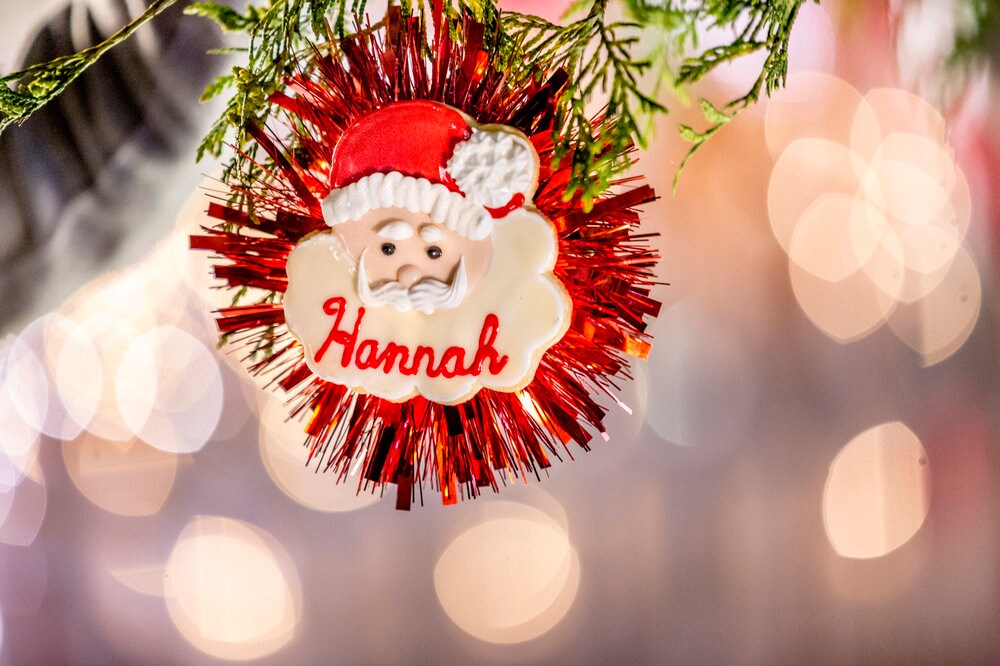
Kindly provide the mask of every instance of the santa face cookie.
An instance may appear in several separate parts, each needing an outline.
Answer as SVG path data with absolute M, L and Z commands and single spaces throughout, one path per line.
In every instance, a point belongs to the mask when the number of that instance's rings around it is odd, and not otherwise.
M 396 402 L 419 395 L 442 404 L 462 403 L 482 388 L 515 391 L 530 383 L 543 353 L 566 332 L 571 318 L 571 301 L 553 272 L 558 248 L 554 228 L 530 204 L 537 178 L 538 158 L 529 141 L 513 129 L 500 126 L 478 126 L 461 113 L 437 102 L 417 101 L 390 104 L 348 127 L 334 151 L 331 194 L 323 201 L 324 218 L 331 229 L 306 238 L 288 255 L 288 287 L 283 305 L 289 328 L 304 346 L 307 364 L 318 377 Z

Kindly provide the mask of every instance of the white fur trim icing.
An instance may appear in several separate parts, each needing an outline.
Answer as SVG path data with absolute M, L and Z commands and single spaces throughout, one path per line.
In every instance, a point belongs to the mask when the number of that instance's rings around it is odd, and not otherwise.
M 331 227 L 349 221 L 358 219 L 373 209 L 393 207 L 403 208 L 412 212 L 427 213 L 437 222 L 468 238 L 481 241 L 490 234 L 494 223 L 491 215 L 479 204 L 441 185 L 422 179 L 405 176 L 398 172 L 391 172 L 386 174 L 378 173 L 367 176 L 347 186 L 333 190 L 323 201 L 322 206 L 325 222 Z
M 457 145 L 447 165 L 447 171 L 469 199 L 481 205 L 498 209 L 508 204 L 513 196 L 519 193 L 526 195 L 535 175 L 535 160 L 532 146 L 520 135 L 510 131 L 481 129 L 474 129 L 471 137 Z

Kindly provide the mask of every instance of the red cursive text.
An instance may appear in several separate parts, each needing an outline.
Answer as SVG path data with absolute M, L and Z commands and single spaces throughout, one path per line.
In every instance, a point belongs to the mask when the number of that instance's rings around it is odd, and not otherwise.
M 378 341 L 371 339 L 359 339 L 366 308 L 360 306 L 354 325 L 348 329 L 341 328 L 347 307 L 345 297 L 335 297 L 327 300 L 323 307 L 325 313 L 335 318 L 324 343 L 315 354 L 314 359 L 318 364 L 327 353 L 331 345 L 336 344 L 342 348 L 340 363 L 345 368 L 353 365 L 360 369 L 377 369 L 388 375 L 396 366 L 401 374 L 411 376 L 418 374 L 422 370 L 429 377 L 479 376 L 485 368 L 489 374 L 495 375 L 501 372 L 509 360 L 508 355 L 500 355 L 493 345 L 499 331 L 499 318 L 491 313 L 486 316 L 479 337 L 478 346 L 470 361 L 466 365 L 466 350 L 458 346 L 447 347 L 438 359 L 434 348 L 421 345 L 412 350 L 407 346 L 391 342 L 381 346 Z

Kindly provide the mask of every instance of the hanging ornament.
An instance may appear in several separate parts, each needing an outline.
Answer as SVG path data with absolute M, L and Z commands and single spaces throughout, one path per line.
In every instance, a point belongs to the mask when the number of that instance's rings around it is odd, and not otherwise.
M 249 371 L 273 376 L 279 389 L 292 395 L 291 416 L 304 416 L 309 459 L 341 482 L 356 477 L 361 490 L 397 485 L 397 508 L 408 509 L 428 480 L 447 504 L 539 473 L 577 446 L 587 450 L 594 433 L 607 437 L 596 392 L 612 392 L 628 374 L 627 357 L 648 354 L 644 322 L 660 308 L 650 295 L 657 256 L 638 229 L 637 207 L 655 198 L 649 186 L 621 183 L 620 192 L 599 198 L 587 211 L 580 196 L 565 198 L 573 159 L 555 160 L 552 134 L 566 73 L 540 62 L 529 77 L 508 77 L 480 22 L 435 17 L 432 39 L 421 20 L 391 9 L 383 26 L 340 40 L 338 53 L 316 52 L 270 101 L 284 109 L 282 124 L 246 129 L 269 159 L 253 165 L 254 179 L 230 180 L 227 202 L 212 203 L 208 213 L 219 225 L 191 241 L 193 248 L 216 252 L 215 274 L 235 289 L 261 289 L 278 296 L 219 310 L 221 334 L 259 351 Z
M 791 29 L 805 0 L 791 0 L 782 11 L 753 0 L 733 4 L 624 2 L 625 21 L 609 19 L 607 0 L 574 5 L 575 19 L 561 26 L 536 16 L 499 11 L 493 1 L 436 0 L 392 6 L 375 26 L 355 18 L 356 34 L 345 35 L 350 10 L 364 11 L 366 2 L 341 0 L 270 0 L 242 11 L 214 2 L 191 3 L 185 12 L 212 18 L 225 30 L 247 35 L 246 62 L 208 86 L 204 98 L 230 93 L 224 111 L 198 147 L 198 158 L 219 154 L 230 137 L 237 152 L 224 171 L 225 192 L 209 207 L 205 233 L 191 238 L 191 247 L 215 253 L 214 274 L 235 291 L 233 305 L 218 311 L 222 341 L 248 348 L 249 369 L 289 395 L 290 416 L 304 418 L 308 459 L 340 481 L 357 478 L 359 490 L 398 486 L 397 506 L 406 510 L 429 482 L 447 503 L 533 475 L 605 432 L 602 393 L 614 398 L 619 382 L 629 379 L 628 359 L 649 354 L 646 323 L 660 308 L 650 296 L 658 256 L 638 229 L 638 207 L 655 199 L 652 189 L 624 176 L 652 115 L 668 109 L 644 89 L 691 85 L 722 64 L 758 50 L 766 53 L 759 75 L 745 94 L 721 107 L 704 98 L 699 103 L 707 128 L 677 127 L 692 147 L 678 168 L 740 111 L 784 82 Z M 153 0 L 142 14 L 96 46 L 0 77 L 0 133 L 45 106 L 101 57 L 176 0 Z M 694 35 L 703 25 L 734 28 L 731 43 L 702 48 L 678 35 Z M 633 56 L 640 30 L 656 36 L 672 55 Z M 604 112 L 593 118 L 585 110 L 598 91 L 607 95 Z

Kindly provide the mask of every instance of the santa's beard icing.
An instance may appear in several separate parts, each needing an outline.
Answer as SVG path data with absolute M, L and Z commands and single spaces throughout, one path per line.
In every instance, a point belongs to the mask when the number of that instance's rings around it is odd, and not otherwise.
M 362 302 L 369 307 L 391 306 L 401 312 L 415 311 L 429 315 L 437 311 L 455 309 L 465 297 L 467 289 L 467 279 L 464 258 L 460 260 L 450 284 L 433 278 L 423 278 L 408 288 L 398 281 L 386 281 L 374 287 L 369 284 L 365 265 L 367 250 L 360 255 L 356 281 L 357 292 Z
M 300 242 L 287 258 L 288 287 L 283 302 L 288 327 L 303 345 L 307 364 L 317 376 L 359 391 L 399 402 L 420 394 L 436 402 L 453 405 L 467 400 L 481 388 L 512 392 L 529 384 L 545 350 L 561 338 L 570 324 L 572 303 L 561 283 L 551 274 L 557 255 L 556 237 L 551 225 L 542 215 L 520 208 L 497 222 L 493 230 L 494 254 L 488 271 L 457 306 L 428 315 L 415 310 L 402 312 L 393 307 L 367 307 L 358 292 L 358 266 L 333 231 L 317 233 Z M 390 367 L 358 367 L 389 349 L 408 349 L 411 355 L 421 347 L 431 348 L 438 365 L 450 350 L 464 350 L 464 365 L 470 367 L 485 338 L 490 348 L 507 359 L 502 365 L 485 363 L 479 373 L 427 373 L 430 362 L 420 365 L 416 373 L 401 372 L 402 360 Z M 357 334 L 351 343 L 340 343 L 357 326 Z M 461 363 L 452 363 L 449 368 L 461 367 Z

